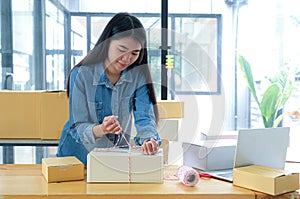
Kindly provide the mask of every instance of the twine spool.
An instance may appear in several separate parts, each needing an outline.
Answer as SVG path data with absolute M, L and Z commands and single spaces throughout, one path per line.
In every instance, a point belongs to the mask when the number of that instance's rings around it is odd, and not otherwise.
M 199 175 L 197 171 L 191 167 L 184 165 L 180 167 L 179 167 L 177 171 L 177 176 L 178 178 L 184 185 L 189 186 L 194 186 L 198 183 L 199 179 Z

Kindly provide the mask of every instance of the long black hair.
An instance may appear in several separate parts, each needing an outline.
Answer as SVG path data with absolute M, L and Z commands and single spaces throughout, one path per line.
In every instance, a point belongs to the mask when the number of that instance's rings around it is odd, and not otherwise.
M 73 68 L 69 73 L 67 84 L 67 94 L 69 97 L 69 88 L 70 74 L 73 69 L 79 66 L 86 65 L 90 65 L 104 62 L 108 55 L 108 51 L 111 40 L 114 40 L 126 37 L 131 37 L 140 43 L 142 47 L 137 60 L 128 68 L 131 68 L 139 66 L 143 68 L 142 70 L 146 78 L 147 88 L 149 93 L 150 99 L 154 106 L 154 111 L 156 119 L 156 123 L 158 124 L 158 118 L 159 120 L 157 105 L 156 97 L 153 84 L 152 78 L 149 70 L 148 63 L 147 41 L 146 37 L 146 33 L 144 28 L 142 24 L 138 18 L 125 12 L 121 12 L 123 13 L 118 13 L 109 21 L 92 50 L 77 64 Z

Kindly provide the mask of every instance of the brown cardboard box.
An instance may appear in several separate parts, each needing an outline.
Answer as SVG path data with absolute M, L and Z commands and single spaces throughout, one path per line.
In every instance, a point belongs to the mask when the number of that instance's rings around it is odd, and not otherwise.
M 272 195 L 277 195 L 297 190 L 299 189 L 299 173 L 290 173 L 284 170 L 257 165 L 252 165 L 250 166 L 241 167 L 237 168 L 234 168 L 233 173 L 233 184 L 239 186 L 257 191 L 265 193 Z
M 68 104 L 68 99 L 65 92 L 47 91 L 0 91 L 0 138 L 4 138 L 21 139 L 25 138 L 32 139 L 59 139 L 64 123 L 67 122 L 69 109 Z
M 1 91 L 0 94 L 0 138 L 39 138 L 40 136 L 39 125 L 38 121 L 39 121 L 39 114 L 40 109 L 38 105 L 39 101 L 40 92 L 30 91 Z
M 184 103 L 182 102 L 170 100 L 161 100 L 157 101 L 159 116 L 161 119 L 172 118 L 183 118 L 184 116 Z
M 57 182 L 66 181 L 79 180 L 83 180 L 85 175 L 84 170 L 84 164 L 74 156 L 71 156 L 67 157 L 63 157 L 47 158 L 43 158 L 42 161 L 42 173 L 45 178 L 47 182 Z
M 118 149 L 104 150 L 98 149 L 100 150 L 95 150 L 89 153 L 87 158 L 87 182 L 120 183 L 163 183 L 164 168 L 163 163 L 163 153 L 161 149 L 157 154 L 151 155 L 143 155 L 141 151 L 132 149 L 130 152 L 125 149 Z
M 64 125 L 68 119 L 69 115 L 69 110 L 68 99 L 66 93 L 67 92 L 60 92 L 56 91 L 58 92 L 42 92 L 41 94 L 40 105 L 40 131 L 41 139 L 59 139 Z
M 68 119 L 69 113 L 68 99 L 65 91 L 0 91 L 0 138 L 4 138 L 21 139 L 25 138 L 32 139 L 59 139 L 63 126 Z M 160 118 L 183 118 L 183 102 L 173 101 L 165 100 L 167 101 L 158 101 L 158 106 Z

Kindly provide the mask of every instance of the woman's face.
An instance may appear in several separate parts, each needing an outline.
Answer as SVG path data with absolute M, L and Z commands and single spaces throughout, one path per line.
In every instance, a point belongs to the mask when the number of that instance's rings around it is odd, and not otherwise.
M 142 47 L 140 43 L 132 38 L 133 37 L 127 37 L 116 40 L 112 40 L 109 47 L 108 52 L 108 56 L 106 60 L 105 61 L 105 68 L 109 70 L 112 73 L 120 73 L 137 60 L 140 54 L 141 49 Z

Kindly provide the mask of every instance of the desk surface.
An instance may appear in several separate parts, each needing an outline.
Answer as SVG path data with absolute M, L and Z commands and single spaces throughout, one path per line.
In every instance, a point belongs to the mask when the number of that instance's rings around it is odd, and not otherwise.
M 10 199 L 23 198 L 28 198 L 32 199 L 41 198 L 59 198 L 68 199 L 85 198 L 89 199 L 98 198 L 96 199 L 104 198 L 108 199 L 118 197 L 118 199 L 128 198 L 132 199 L 139 198 L 147 199 L 148 198 L 153 198 L 172 197 L 172 199 L 179 198 L 185 199 L 190 198 L 210 199 L 214 198 L 223 199 L 221 198 L 242 199 L 255 198 L 255 194 L 253 191 L 234 186 L 230 183 L 213 179 L 201 179 L 196 187 L 186 187 L 177 180 L 166 179 L 163 184 L 120 184 L 88 183 L 84 180 L 80 181 L 75 181 L 56 183 L 47 183 L 41 173 L 41 164 L 29 165 L 21 165 L 17 164 L 11 165 L 9 164 L 5 165 L 0 165 L 0 198 Z M 165 170 L 165 176 L 173 175 L 176 172 L 177 166 L 168 166 Z
M 198 198 L 205 199 L 256 199 L 270 199 L 272 198 L 281 199 L 300 198 L 299 192 L 295 192 L 289 193 L 275 197 L 272 197 L 265 194 L 234 186 L 230 183 L 214 179 L 200 179 L 199 183 L 194 187 L 189 187 L 185 186 L 176 179 L 165 179 L 164 184 L 116 184 L 94 183 L 88 183 L 84 180 L 80 181 L 75 181 L 56 183 L 47 183 L 41 173 L 41 164 L 30 164 L 26 165 L 16 164 L 2 164 L 0 167 L 0 198 L 11 199 L 16 199 L 23 198 L 28 199 L 49 198 L 53 199 L 57 198 L 68 199 L 75 199 L 79 198 L 90 199 L 99 199 L 103 198 L 110 199 L 114 198 L 123 199 L 138 199 L 143 198 L 160 199 L 163 197 L 169 197 L 173 199 L 186 199 L 190 198 L 194 199 Z M 177 171 L 177 166 L 172 165 L 165 168 L 165 177 L 172 176 Z

